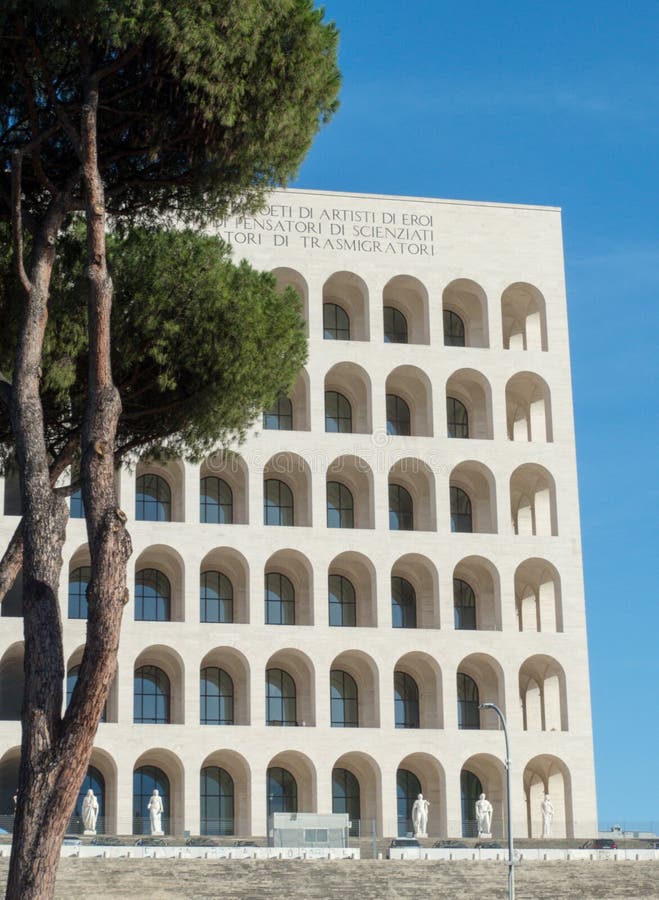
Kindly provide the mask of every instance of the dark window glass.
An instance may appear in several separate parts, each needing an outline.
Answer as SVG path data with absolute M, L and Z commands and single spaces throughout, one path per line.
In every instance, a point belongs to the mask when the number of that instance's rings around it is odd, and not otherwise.
M 271 525 L 290 526 L 294 525 L 294 504 L 292 490 L 283 482 L 276 479 L 267 479 L 264 484 L 264 525 Z
M 201 670 L 200 677 L 200 724 L 219 725 L 234 725 L 234 688 L 232 679 L 227 672 L 217 667 L 206 667 Z
M 392 576 L 391 580 L 392 602 L 392 626 L 395 628 L 417 628 L 416 596 L 414 588 L 410 582 L 403 578 L 398 576 Z
M 263 427 L 267 430 L 293 430 L 293 420 L 292 401 L 288 398 L 284 397 L 280 397 L 269 411 L 264 412 L 263 417 Z
M 148 805 L 154 789 L 158 791 L 162 800 L 164 811 L 162 817 L 162 825 L 164 833 L 169 833 L 170 799 L 170 783 L 166 774 L 159 768 L 152 766 L 144 766 L 134 770 L 133 783 L 133 799 L 134 813 L 133 834 L 150 834 L 150 821 Z
M 478 832 L 477 823 L 475 816 L 475 805 L 480 796 L 483 791 L 482 785 L 478 777 L 468 770 L 462 770 L 460 779 L 461 789 L 462 831 L 463 836 L 468 837 L 476 837 Z
M 84 828 L 82 820 L 82 807 L 87 791 L 91 789 L 94 793 L 98 804 L 98 814 L 96 824 L 96 829 L 97 833 L 102 834 L 106 832 L 105 823 L 105 781 L 101 772 L 93 766 L 89 766 L 85 777 L 81 785 L 73 814 L 77 820 L 73 828 L 73 822 L 67 830 L 71 833 L 75 833 L 78 827 L 81 832 Z
M 413 502 L 410 494 L 403 486 L 396 484 L 389 484 L 389 526 L 390 530 L 413 530 Z
M 466 407 L 458 399 L 451 397 L 447 397 L 447 429 L 448 437 L 455 438 L 469 438 L 469 432 L 468 415 Z
M 67 676 L 66 689 L 66 705 L 68 709 L 73 691 L 78 679 L 80 670 L 80 666 L 76 666 L 69 669 Z M 107 721 L 107 702 L 104 706 L 100 720 L 101 724 Z
M 335 340 L 350 340 L 350 323 L 348 315 L 343 308 L 336 304 L 332 303 L 325 303 L 323 307 L 323 318 L 324 338 Z
M 224 623 L 233 623 L 233 590 L 231 582 L 228 577 L 218 571 L 209 571 L 201 574 L 200 581 L 200 618 L 201 622 Z
M 171 621 L 171 590 L 169 581 L 163 573 L 156 569 L 144 569 L 136 573 L 135 588 L 135 621 Z
M 411 676 L 404 672 L 396 671 L 394 675 L 395 728 L 419 728 L 419 695 L 417 683 Z
M 144 521 L 171 521 L 171 492 L 169 486 L 165 480 L 159 476 L 152 474 L 148 474 L 137 477 L 136 486 L 136 519 Z
M 477 628 L 476 619 L 476 605 L 474 592 L 470 585 L 461 579 L 453 579 L 454 606 L 454 627 L 458 630 L 474 630 Z
M 265 624 L 290 625 L 295 625 L 295 591 L 293 585 L 286 575 L 279 573 L 267 573 L 265 577 Z
M 352 412 L 350 403 L 344 395 L 335 391 L 325 391 L 325 428 L 326 432 L 352 433 Z
M 146 665 L 136 670 L 134 678 L 134 722 L 149 724 L 166 724 L 170 722 L 170 683 L 166 674 L 160 669 L 151 665 Z
M 351 822 L 350 835 L 359 836 L 359 821 L 361 817 L 360 800 L 360 789 L 358 780 L 353 773 L 346 769 L 336 767 L 332 772 L 332 810 L 333 814 L 347 813 Z
M 346 577 L 339 575 L 329 575 L 329 626 L 348 627 L 356 625 L 356 599 L 354 586 Z
M 341 670 L 332 670 L 331 675 L 330 691 L 331 695 L 331 727 L 358 727 L 359 723 L 358 716 L 358 691 L 356 682 L 351 675 Z
M 203 477 L 200 482 L 200 519 L 201 523 L 222 524 L 231 524 L 233 520 L 233 499 L 231 487 L 222 479 L 215 477 Z
M 296 687 L 292 677 L 284 670 L 273 668 L 266 671 L 266 724 L 278 726 L 297 726 Z
M 472 522 L 472 509 L 471 502 L 468 495 L 461 488 L 452 486 L 450 490 L 451 524 L 451 532 L 458 532 L 469 533 L 473 531 Z
M 444 344 L 448 346 L 465 346 L 465 329 L 463 320 L 457 314 L 450 310 L 443 310 L 444 337 Z
M 88 614 L 88 609 L 86 592 L 88 584 L 91 578 L 91 569 L 88 565 L 76 568 L 72 571 L 69 578 L 68 599 L 68 617 L 71 619 L 86 619 Z
M 231 835 L 235 834 L 234 817 L 234 783 L 230 774 L 223 769 L 216 766 L 201 768 L 200 777 L 201 835 Z
M 479 694 L 478 686 L 475 681 L 469 676 L 463 673 L 457 673 L 458 722 L 459 729 L 480 729 Z
M 387 435 L 407 436 L 411 435 L 411 418 L 409 406 L 402 398 L 394 394 L 386 394 Z
M 406 836 L 408 832 L 413 832 L 412 813 L 412 807 L 419 794 L 422 793 L 419 780 L 413 773 L 400 768 L 397 772 L 397 805 L 398 827 L 398 836 Z
M 296 780 L 288 770 L 278 767 L 270 767 L 267 773 L 267 811 L 269 816 L 276 812 L 286 812 L 290 813 L 298 811 L 297 786 Z
M 407 321 L 404 315 L 396 308 L 389 306 L 385 306 L 383 310 L 384 318 L 384 338 L 385 342 L 398 343 L 408 343 L 408 330 Z
M 349 489 L 343 484 L 339 482 L 327 482 L 327 527 L 332 528 L 354 528 L 354 515 L 353 496 Z
M 70 518 L 84 518 L 85 515 L 81 489 L 77 489 L 70 497 Z

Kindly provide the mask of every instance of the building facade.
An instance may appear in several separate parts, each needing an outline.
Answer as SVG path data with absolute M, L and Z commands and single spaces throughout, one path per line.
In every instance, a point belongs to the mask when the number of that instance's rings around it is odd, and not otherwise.
M 102 801 L 101 820 L 106 833 L 145 831 L 147 798 L 156 786 L 165 797 L 165 820 L 170 833 L 265 835 L 271 811 L 349 812 L 355 830 L 389 837 L 409 830 L 411 805 L 420 791 L 430 801 L 428 834 L 439 837 L 474 834 L 474 801 L 482 790 L 493 803 L 493 833 L 505 829 L 505 752 L 497 717 L 478 704 L 493 700 L 506 714 L 511 739 L 513 827 L 517 836 L 540 836 L 542 797 L 549 792 L 554 808 L 554 837 L 594 834 L 597 828 L 584 600 L 560 212 L 553 208 L 303 191 L 279 191 L 260 216 L 228 218 L 218 229 L 235 251 L 298 292 L 308 326 L 309 359 L 288 399 L 283 397 L 230 455 L 219 451 L 199 465 L 142 461 L 118 474 L 119 502 L 128 515 L 134 551 L 128 567 L 132 601 L 125 609 L 117 675 L 96 740 L 87 782 Z M 10 814 L 18 763 L 22 649 L 20 605 L 16 592 L 5 600 L 0 638 L 0 813 Z M 61 597 L 68 690 L 74 683 L 84 640 L 88 556 L 84 524 L 74 496 L 62 571 Z M 7 541 L 17 523 L 16 484 L 6 479 L 1 535 Z

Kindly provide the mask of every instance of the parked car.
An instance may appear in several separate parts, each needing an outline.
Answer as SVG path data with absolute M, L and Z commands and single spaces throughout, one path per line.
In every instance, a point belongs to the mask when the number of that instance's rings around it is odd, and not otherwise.
M 63 842 L 63 846 L 76 846 L 81 845 L 82 842 L 78 836 L 74 835 L 65 835 Z
M 475 849 L 503 849 L 501 844 L 497 842 L 493 841 L 480 841 L 475 844 Z
M 210 838 L 206 837 L 191 837 L 186 840 L 186 846 L 191 847 L 211 847 L 218 846 L 216 842 Z
M 400 837 L 392 840 L 389 846 L 389 850 L 387 852 L 387 858 L 391 858 L 390 853 L 391 849 L 420 849 L 419 841 L 415 838 L 411 837 Z
M 463 842 L 458 840 L 441 840 L 434 843 L 434 848 L 459 849 L 467 849 L 467 845 Z
M 122 840 L 116 836 L 107 836 L 98 836 L 94 838 L 91 842 L 92 845 L 103 846 L 122 846 Z
M 143 837 L 135 841 L 134 846 L 151 847 L 156 847 L 167 846 L 166 841 L 160 838 L 154 837 Z
M 592 839 L 585 842 L 581 845 L 581 849 L 618 850 L 618 844 L 612 839 L 603 839 Z

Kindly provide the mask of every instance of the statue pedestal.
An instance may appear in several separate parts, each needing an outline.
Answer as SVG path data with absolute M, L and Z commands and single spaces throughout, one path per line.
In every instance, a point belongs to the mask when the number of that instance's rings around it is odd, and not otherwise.
M 478 839 L 486 839 L 488 840 L 492 838 L 492 833 L 490 832 L 486 833 L 481 831 L 478 835 Z
M 89 830 L 85 829 L 83 832 L 83 836 L 96 836 L 97 833 L 96 830 Z
M 151 836 L 162 836 L 164 835 L 164 831 L 160 830 L 154 830 L 150 832 Z

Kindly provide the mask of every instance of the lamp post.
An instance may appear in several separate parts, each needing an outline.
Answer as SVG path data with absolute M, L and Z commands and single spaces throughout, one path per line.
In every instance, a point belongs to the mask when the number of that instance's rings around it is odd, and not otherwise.
M 508 894 L 509 900 L 514 900 L 515 895 L 514 876 L 513 838 L 512 827 L 511 804 L 510 763 L 509 741 L 506 722 L 505 718 L 502 712 L 496 704 L 492 702 L 486 702 L 479 705 L 479 709 L 493 709 L 500 719 L 504 731 L 506 756 L 505 762 L 506 772 L 507 802 L 508 855 Z

